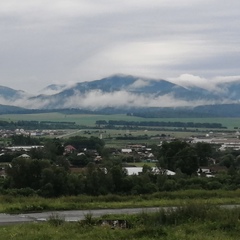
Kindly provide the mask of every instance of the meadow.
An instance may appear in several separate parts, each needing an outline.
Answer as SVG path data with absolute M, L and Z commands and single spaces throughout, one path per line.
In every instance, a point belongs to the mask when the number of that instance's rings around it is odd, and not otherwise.
M 95 126 L 95 122 L 98 120 L 107 120 L 105 121 L 114 120 L 137 121 L 156 121 L 177 122 L 175 121 L 182 122 L 207 123 L 220 123 L 224 126 L 231 130 L 235 127 L 240 127 L 240 118 L 144 118 L 132 116 L 128 116 L 125 114 L 102 115 L 86 114 L 72 114 L 70 115 L 54 112 L 50 113 L 30 114 L 5 114 L 1 115 L 0 120 L 14 121 L 21 120 L 32 121 L 30 120 L 43 121 L 65 121 L 76 122 L 76 124 L 83 126 Z

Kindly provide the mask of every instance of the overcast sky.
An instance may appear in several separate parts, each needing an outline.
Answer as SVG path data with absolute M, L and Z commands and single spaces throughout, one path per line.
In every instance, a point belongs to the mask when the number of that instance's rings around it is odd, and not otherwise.
M 159 79 L 169 79 L 181 84 L 191 84 L 210 85 L 220 81 L 240 79 L 239 65 L 240 61 L 240 0 L 234 0 L 106 0 L 0 0 L 0 85 L 35 92 L 52 83 L 70 83 L 94 80 L 117 73 L 128 74 Z

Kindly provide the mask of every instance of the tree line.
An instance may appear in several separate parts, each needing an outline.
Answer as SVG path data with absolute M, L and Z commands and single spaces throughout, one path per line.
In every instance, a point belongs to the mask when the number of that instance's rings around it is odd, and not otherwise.
M 75 129 L 79 127 L 75 122 L 69 122 L 63 121 L 59 122 L 45 121 L 30 121 L 20 120 L 15 122 L 11 121 L 8 121 L 0 120 L 0 128 L 11 130 L 15 130 L 17 128 L 22 128 L 30 130 L 35 129 L 40 129 L 38 130 L 45 129 L 67 129 L 65 128 L 71 129 Z
M 119 126 L 119 125 L 124 126 L 133 126 L 137 127 L 139 126 L 158 127 L 169 127 L 188 128 L 209 128 L 213 129 L 220 128 L 225 128 L 227 127 L 223 127 L 221 123 L 204 123 L 184 122 L 178 122 L 154 121 L 135 121 L 115 120 L 108 120 L 110 121 L 102 120 L 97 120 L 95 124 L 99 126 L 103 125 L 112 126 L 116 125 Z

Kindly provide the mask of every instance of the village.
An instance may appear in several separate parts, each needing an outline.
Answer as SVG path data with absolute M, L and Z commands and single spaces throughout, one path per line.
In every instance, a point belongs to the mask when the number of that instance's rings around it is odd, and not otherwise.
M 32 158 L 31 153 L 33 149 L 43 149 L 45 145 L 15 145 L 9 144 L 8 139 L 14 136 L 22 136 L 34 138 L 50 136 L 56 138 L 68 133 L 64 130 L 31 130 L 17 129 L 12 131 L 8 130 L 1 130 L 0 134 L 3 141 L 1 148 L 0 158 L 1 166 L 0 177 L 6 177 L 5 167 L 9 164 L 13 158 Z M 108 153 L 111 159 L 121 159 L 124 169 L 126 169 L 128 175 L 137 175 L 142 173 L 143 169 L 143 165 L 147 165 L 151 167 L 152 171 L 156 174 L 163 173 L 158 166 L 159 160 L 154 154 L 151 147 L 143 144 L 129 143 L 123 148 L 108 148 Z M 168 142 L 168 143 L 179 140 L 184 141 L 192 145 L 199 143 L 204 143 L 212 145 L 220 152 L 233 151 L 240 151 L 240 146 L 239 133 L 237 132 L 228 136 L 224 136 L 224 134 L 210 132 L 205 135 L 191 137 L 182 139 L 178 139 L 164 135 L 159 138 L 159 144 L 156 146 L 160 147 L 163 142 Z M 76 173 L 81 172 L 81 168 L 84 167 L 86 162 L 94 162 L 100 165 L 104 157 L 95 149 L 90 149 L 84 148 L 80 150 L 71 145 L 63 145 L 64 150 L 62 155 L 68 160 L 70 155 L 71 159 L 75 158 L 75 160 L 69 161 L 69 170 Z M 198 175 L 209 177 L 214 177 L 217 172 L 227 172 L 226 166 L 219 166 L 219 160 L 209 157 L 206 166 L 199 166 Z M 168 169 L 164 169 L 164 174 L 169 175 L 175 175 L 176 173 Z M 102 139 L 102 134 L 100 134 L 98 138 Z M 81 159 L 83 159 L 85 163 L 81 163 Z M 5 157 L 10 156 L 12 157 Z

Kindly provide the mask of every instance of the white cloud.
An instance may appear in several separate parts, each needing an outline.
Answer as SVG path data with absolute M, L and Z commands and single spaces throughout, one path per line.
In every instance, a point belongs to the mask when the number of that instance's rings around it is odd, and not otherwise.
M 210 78 L 206 78 L 189 74 L 183 74 L 178 77 L 173 78 L 169 78 L 168 80 L 181 86 L 186 87 L 199 87 L 210 91 L 223 92 L 224 90 L 220 85 L 224 83 L 239 82 L 240 84 L 240 75 L 238 76 L 222 76 Z
M 234 82 L 240 82 L 240 75 L 238 76 L 218 76 L 213 78 L 212 80 L 217 84 L 225 83 Z
M 129 86 L 129 89 L 136 89 L 141 88 L 147 86 L 148 86 L 152 83 L 151 82 L 146 80 L 141 79 L 137 79 L 139 80 L 136 80 L 133 84 Z
M 94 109 L 102 108 L 107 107 L 127 107 L 125 108 L 132 107 L 172 107 L 191 106 L 191 107 L 200 105 L 209 104 L 213 104 L 213 101 L 206 101 L 202 100 L 189 102 L 184 100 L 176 99 L 170 94 L 164 95 L 165 96 L 152 97 L 152 95 L 140 95 L 131 93 L 124 91 L 120 91 L 108 93 L 104 93 L 101 91 L 91 91 L 86 94 L 82 95 L 77 93 L 73 96 L 68 99 L 65 104 L 64 107 L 68 108 L 73 106 L 76 107 L 82 107 Z
M 199 87 L 205 89 L 214 90 L 216 89 L 216 85 L 212 82 L 205 78 L 189 74 L 183 74 L 178 77 L 174 78 L 169 78 L 168 80 L 174 83 L 184 87 Z
M 234 0 L 230 3 L 223 0 L 171 0 L 124 0 L 120 1 L 98 0 L 33 0 L 22 0 L 20 4 L 18 0 L 2 0 L 0 4 L 0 17 L 1 21 L 0 28 L 0 74 L 1 84 L 16 88 L 20 88 L 31 92 L 35 88 L 34 92 L 54 82 L 64 84 L 69 81 L 76 82 L 96 79 L 117 73 L 123 73 L 156 78 L 169 78 L 187 73 L 191 75 L 202 75 L 207 81 L 209 86 L 215 85 L 214 76 L 221 76 L 239 75 L 239 68 L 237 64 L 240 60 L 240 18 L 239 13 L 240 1 Z M 210 79 L 214 83 L 209 83 Z

